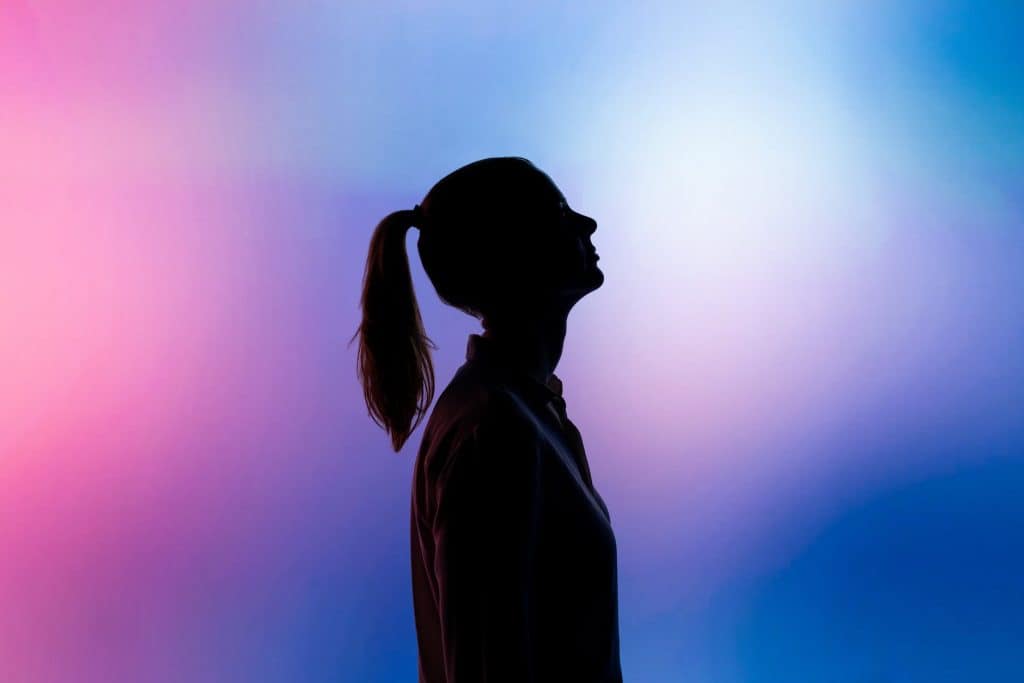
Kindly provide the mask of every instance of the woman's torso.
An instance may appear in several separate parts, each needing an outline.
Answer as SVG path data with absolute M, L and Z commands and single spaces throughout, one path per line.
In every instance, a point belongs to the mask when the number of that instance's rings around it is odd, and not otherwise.
M 554 392 L 526 376 L 505 371 L 483 337 L 471 335 L 465 363 L 439 397 L 426 426 L 413 477 L 411 539 L 414 604 L 420 654 L 420 680 L 426 683 L 448 683 L 444 670 L 443 645 L 438 607 L 432 529 L 438 490 L 437 472 L 441 471 L 454 443 L 481 418 L 480 410 L 501 410 L 508 415 L 507 426 L 537 447 L 535 490 L 520 493 L 536 497 L 539 513 L 534 546 L 535 575 L 532 585 L 534 668 L 538 681 L 621 682 L 618 646 L 616 543 L 604 501 L 587 481 L 585 456 L 580 445 L 547 404 Z

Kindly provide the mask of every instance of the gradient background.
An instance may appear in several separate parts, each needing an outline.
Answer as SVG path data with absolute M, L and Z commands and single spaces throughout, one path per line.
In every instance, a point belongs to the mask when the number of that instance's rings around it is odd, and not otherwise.
M 630 683 L 1024 681 L 1024 10 L 1018 2 L 482 2 L 2 0 L 0 24 L 0 680 L 13 682 L 413 681 L 417 670 L 408 561 L 409 478 L 420 430 L 398 456 L 368 417 L 354 371 L 359 288 L 370 232 L 385 212 L 413 206 L 439 177 L 476 157 L 525 155 L 551 174 L 575 208 L 596 217 L 606 285 L 574 309 L 559 374 L 619 537 L 622 667 Z M 473 320 L 440 304 L 412 250 L 417 288 L 442 388 L 462 361 Z

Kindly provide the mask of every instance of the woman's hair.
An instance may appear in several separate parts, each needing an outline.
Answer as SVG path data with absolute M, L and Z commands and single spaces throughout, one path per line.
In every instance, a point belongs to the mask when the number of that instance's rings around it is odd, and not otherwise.
M 435 184 L 415 209 L 392 212 L 380 221 L 372 235 L 364 275 L 361 301 L 362 321 L 353 338 L 359 337 L 357 369 L 370 417 L 388 432 L 397 453 L 426 413 L 433 399 L 435 387 L 430 348 L 437 348 L 425 333 L 415 295 L 405 244 L 408 228 L 415 226 L 421 229 L 417 247 L 424 269 L 441 300 L 477 318 L 483 318 L 489 306 L 499 304 L 499 289 L 493 285 L 505 275 L 500 260 L 495 258 L 501 212 L 495 209 L 514 181 L 523 177 L 523 171 L 538 173 L 529 161 L 514 156 L 480 160 L 458 169 Z
M 361 301 L 362 321 L 356 333 L 359 337 L 357 371 L 371 418 L 390 434 L 394 450 L 398 452 L 425 413 L 433 398 L 434 378 L 430 347 L 437 348 L 426 335 L 415 296 L 405 245 L 406 232 L 415 222 L 416 213 L 412 211 L 396 211 L 379 222 L 372 236 L 364 275 Z

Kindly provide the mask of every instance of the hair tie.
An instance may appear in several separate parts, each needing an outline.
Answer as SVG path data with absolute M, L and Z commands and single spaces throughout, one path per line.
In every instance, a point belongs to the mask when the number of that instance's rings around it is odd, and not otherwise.
M 416 204 L 412 210 L 413 214 L 414 221 L 414 225 L 422 230 L 423 226 L 426 221 L 425 215 L 419 204 Z

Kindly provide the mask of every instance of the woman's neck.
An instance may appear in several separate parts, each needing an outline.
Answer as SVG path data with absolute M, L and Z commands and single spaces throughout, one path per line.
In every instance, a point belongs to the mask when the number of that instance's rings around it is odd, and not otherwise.
M 504 356 L 539 382 L 546 383 L 555 369 L 560 359 L 563 349 L 567 326 L 567 315 L 554 314 L 532 318 L 509 318 L 485 319 L 483 336 L 499 346 Z

